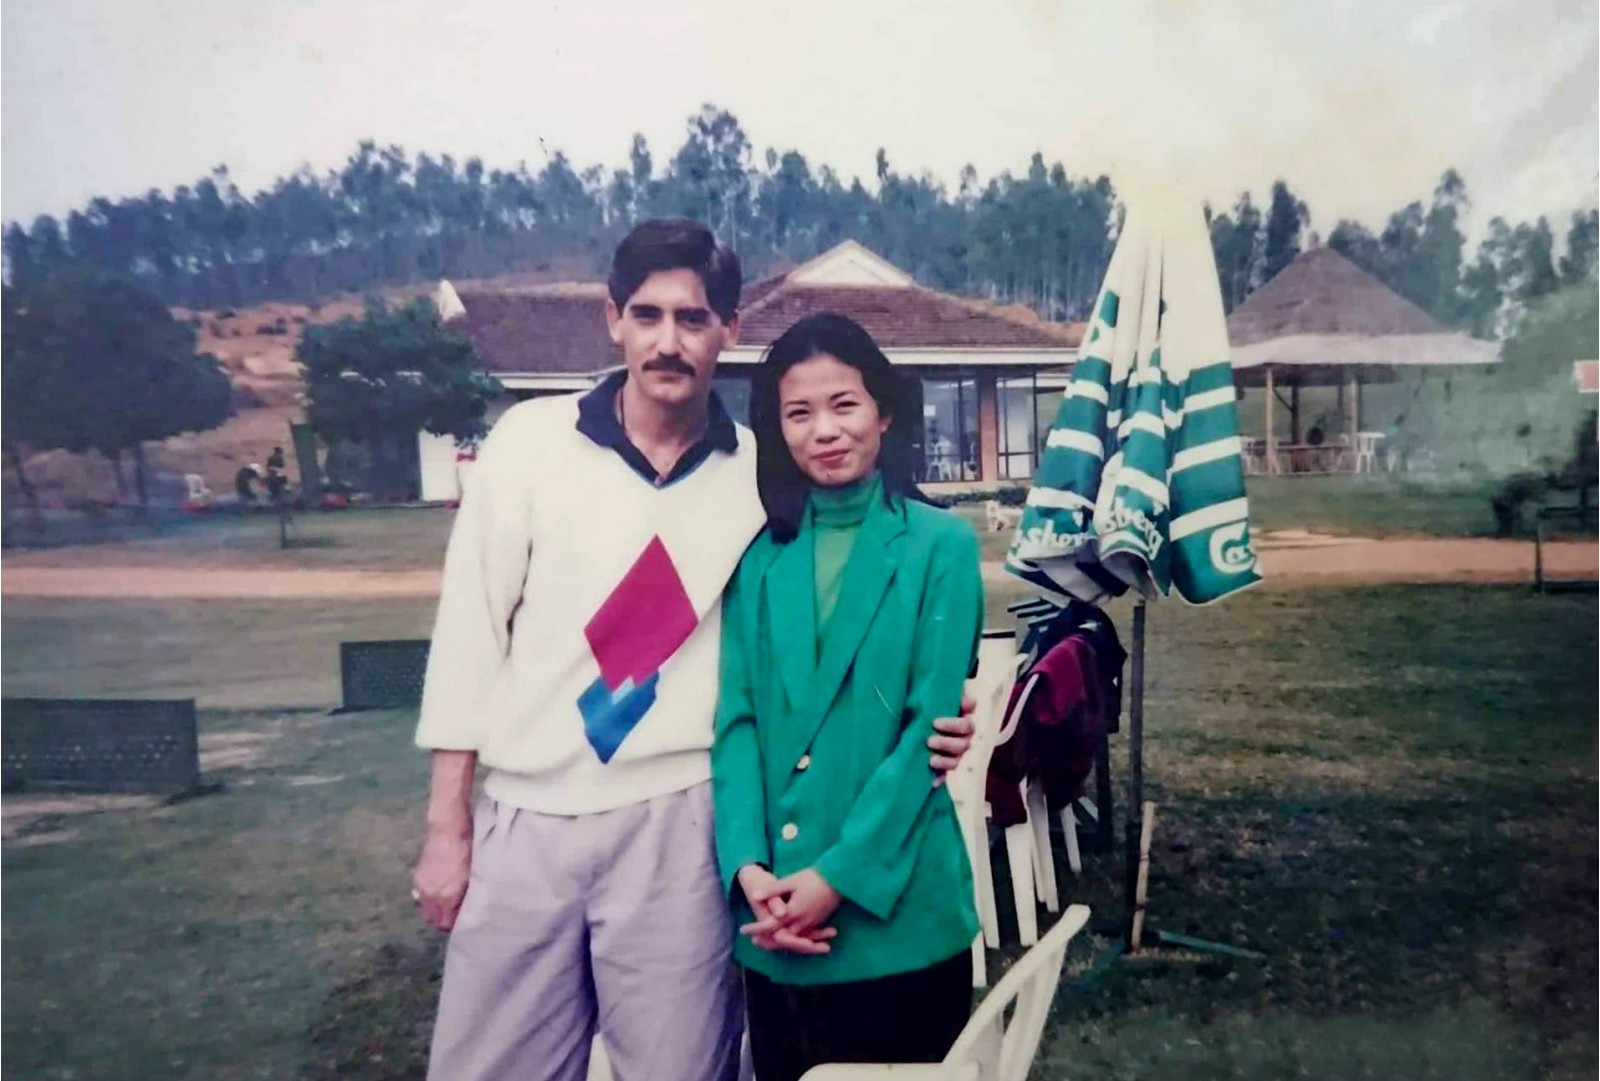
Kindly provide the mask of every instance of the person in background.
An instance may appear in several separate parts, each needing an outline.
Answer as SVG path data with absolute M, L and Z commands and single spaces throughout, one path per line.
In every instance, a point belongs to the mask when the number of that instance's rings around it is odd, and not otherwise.
M 266 463 L 266 483 L 269 499 L 274 504 L 280 502 L 287 489 L 288 484 L 285 455 L 282 446 L 275 446 Z
M 250 463 L 241 467 L 235 474 L 235 482 L 236 496 L 241 504 L 254 505 L 257 501 L 257 496 L 254 485 L 262 478 L 261 467 L 255 463 Z

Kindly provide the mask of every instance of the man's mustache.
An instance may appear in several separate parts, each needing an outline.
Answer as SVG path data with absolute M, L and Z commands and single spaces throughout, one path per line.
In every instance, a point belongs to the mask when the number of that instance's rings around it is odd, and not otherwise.
M 664 357 L 646 362 L 643 366 L 643 370 L 647 372 L 663 372 L 673 374 L 679 374 L 691 377 L 695 375 L 695 370 L 685 362 L 679 359 L 670 357 Z

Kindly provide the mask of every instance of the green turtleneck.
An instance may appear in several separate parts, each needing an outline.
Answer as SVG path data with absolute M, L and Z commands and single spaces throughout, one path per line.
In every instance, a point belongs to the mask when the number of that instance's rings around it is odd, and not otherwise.
M 849 485 L 835 488 L 813 487 L 811 494 L 814 534 L 814 560 L 817 607 L 817 631 L 819 638 L 836 606 L 844 572 L 858 531 L 874 499 L 881 498 L 882 486 L 880 473 L 875 472 Z

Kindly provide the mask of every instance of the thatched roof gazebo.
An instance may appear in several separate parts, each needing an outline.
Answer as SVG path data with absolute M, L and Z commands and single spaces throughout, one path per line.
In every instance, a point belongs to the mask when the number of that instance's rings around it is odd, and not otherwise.
M 1269 458 L 1274 450 L 1273 408 L 1281 387 L 1288 387 L 1292 442 L 1299 443 L 1299 389 L 1304 386 L 1339 386 L 1348 414 L 1349 432 L 1359 432 L 1359 390 L 1362 383 L 1395 382 L 1403 369 L 1496 363 L 1500 346 L 1449 330 L 1423 310 L 1329 247 L 1320 247 L 1304 253 L 1252 294 L 1228 317 L 1227 324 L 1237 384 L 1266 387 L 1266 428 Z

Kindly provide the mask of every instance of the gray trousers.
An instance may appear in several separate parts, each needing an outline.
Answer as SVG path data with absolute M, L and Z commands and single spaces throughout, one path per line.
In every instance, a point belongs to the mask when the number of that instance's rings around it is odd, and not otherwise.
M 448 947 L 429 1069 L 430 1081 L 584 1081 L 597 1025 L 617 1081 L 734 1081 L 738 1073 L 743 1007 L 739 979 L 732 961 L 732 923 L 715 862 L 711 786 L 707 782 L 688 790 L 607 812 L 568 817 L 531 813 L 483 797 L 475 812 L 471 879 Z

